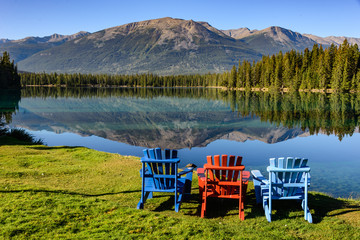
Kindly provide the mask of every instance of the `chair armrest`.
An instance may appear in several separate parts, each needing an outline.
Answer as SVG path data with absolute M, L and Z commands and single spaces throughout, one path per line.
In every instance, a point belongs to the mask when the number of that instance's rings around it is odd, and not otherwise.
M 269 181 L 263 176 L 259 170 L 252 170 L 251 173 L 253 178 L 257 180 L 266 185 L 270 184 L 269 183 Z
M 311 182 L 311 175 L 312 174 L 308 173 L 308 186 L 310 186 Z M 305 176 L 303 176 L 301 180 L 301 182 L 305 182 Z
M 274 167 L 270 166 L 268 166 L 267 169 L 268 172 L 310 172 L 310 168 L 309 167 L 297 168 L 291 168 L 287 169 Z
M 208 170 L 232 170 L 239 171 L 239 170 L 241 171 L 245 169 L 245 166 L 241 165 L 242 166 L 217 166 L 206 164 L 204 166 L 205 171 Z
M 164 159 L 160 160 L 154 159 L 143 157 L 141 158 L 141 162 L 156 163 L 179 163 L 180 161 L 180 159 L 178 158 L 168 159 Z
M 183 175 L 188 174 L 188 173 L 193 171 L 195 167 L 189 167 L 185 169 L 178 173 L 178 176 L 182 176 Z

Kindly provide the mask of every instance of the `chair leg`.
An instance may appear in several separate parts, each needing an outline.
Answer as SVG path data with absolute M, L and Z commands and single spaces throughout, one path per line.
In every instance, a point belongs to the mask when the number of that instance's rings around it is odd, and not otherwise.
M 304 211 L 304 219 L 308 221 L 310 223 L 312 223 L 312 216 L 308 207 L 306 204 L 306 203 L 305 199 L 304 199 L 301 204 L 302 208 Z
M 271 207 L 270 207 L 267 199 L 264 199 L 263 206 L 265 213 L 266 219 L 269 221 L 267 222 L 271 222 Z
M 245 220 L 244 208 L 244 204 L 243 200 L 239 200 L 239 219 L 241 220 Z
M 206 195 L 205 197 L 203 193 L 202 195 L 201 200 L 202 205 L 201 203 L 201 218 L 204 218 L 206 214 Z
M 314 222 L 312 220 L 312 216 L 310 212 L 310 210 L 307 214 L 307 221 L 310 223 Z
M 202 202 L 203 194 L 204 190 L 199 186 L 199 198 L 200 202 Z
M 178 193 L 178 196 L 175 195 L 175 211 L 178 212 L 179 212 L 182 201 L 183 195 L 183 193 Z
M 185 178 L 184 193 L 184 199 L 189 199 L 191 195 L 191 191 L 192 177 L 193 173 L 191 172 L 187 174 L 186 174 Z
M 137 205 L 137 209 L 143 209 L 144 207 L 144 203 L 140 200 L 138 204 Z
M 182 198 L 186 199 L 190 199 L 191 193 L 191 185 L 192 181 L 188 179 L 185 180 L 184 191 L 184 197 Z
M 144 204 L 145 202 L 148 198 L 152 198 L 153 194 L 152 192 L 145 192 L 144 197 L 140 199 L 139 203 L 137 205 L 137 209 L 142 209 L 144 208 Z
M 253 179 L 254 186 L 255 190 L 256 202 L 258 204 L 260 204 L 262 199 L 261 194 L 261 182 L 255 179 Z

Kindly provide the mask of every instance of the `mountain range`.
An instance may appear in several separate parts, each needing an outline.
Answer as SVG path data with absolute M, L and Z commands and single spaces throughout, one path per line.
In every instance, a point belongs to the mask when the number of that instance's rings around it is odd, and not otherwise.
M 18 40 L 0 39 L 0 52 L 7 51 L 9 52 L 12 59 L 17 63 L 29 57 L 38 52 L 54 47 L 58 46 L 70 40 L 76 39 L 89 34 L 91 34 L 87 32 L 82 31 L 72 35 L 66 35 L 54 34 L 50 36 L 42 37 L 29 37 L 22 39 Z
M 217 72 L 222 72 L 229 69 L 240 60 L 257 61 L 264 55 L 271 55 L 281 51 L 285 52 L 293 49 L 302 52 L 306 47 L 311 49 L 314 44 L 320 44 L 327 48 L 330 44 L 340 45 L 346 37 L 328 37 L 324 38 L 309 34 L 302 34 L 286 29 L 274 26 L 261 30 L 251 30 L 247 28 L 243 28 L 228 30 L 220 30 L 213 27 L 208 22 L 199 22 L 191 20 L 168 18 L 157 19 L 131 23 L 102 30 L 94 33 L 80 32 L 73 35 L 62 35 L 56 34 L 46 37 L 30 37 L 19 40 L 0 39 L 0 52 L 8 51 L 17 64 L 19 70 L 33 72 L 103 73 L 118 74 L 129 74 L 150 72 L 163 75 Z M 360 45 L 360 38 L 347 38 L 350 43 Z

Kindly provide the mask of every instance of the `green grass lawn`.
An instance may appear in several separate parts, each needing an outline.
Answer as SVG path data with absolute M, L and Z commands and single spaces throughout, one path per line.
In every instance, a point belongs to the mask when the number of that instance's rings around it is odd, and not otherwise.
M 173 196 L 166 194 L 155 194 L 154 198 L 147 201 L 144 210 L 135 209 L 141 195 L 140 158 L 100 152 L 82 147 L 50 147 L 39 145 L 20 145 L 18 141 L 5 140 L 12 145 L 0 145 L 0 239 L 144 239 L 267 239 L 360 239 L 360 202 L 355 200 L 335 199 L 320 193 L 310 192 L 309 205 L 313 216 L 314 224 L 310 224 L 303 219 L 303 212 L 299 204 L 292 202 L 277 202 L 274 207 L 272 224 L 267 222 L 261 206 L 255 205 L 255 198 L 252 184 L 250 184 L 246 197 L 245 210 L 245 221 L 239 221 L 238 215 L 237 201 L 211 199 L 208 206 L 208 217 L 204 219 L 199 218 L 200 210 L 196 173 L 194 175 L 192 197 L 183 203 L 180 212 L 175 213 L 173 203 Z

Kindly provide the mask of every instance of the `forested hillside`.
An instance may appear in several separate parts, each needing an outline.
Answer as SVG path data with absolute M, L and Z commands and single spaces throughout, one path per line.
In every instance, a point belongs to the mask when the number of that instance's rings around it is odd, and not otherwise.
M 162 87 L 188 87 L 203 86 L 224 87 L 236 89 L 250 90 L 254 88 L 258 88 L 274 90 L 328 90 L 341 92 L 354 91 L 360 91 L 360 53 L 357 45 L 350 45 L 346 40 L 338 47 L 333 45 L 325 49 L 320 45 L 315 44 L 311 51 L 306 48 L 302 53 L 294 50 L 284 53 L 280 52 L 271 56 L 263 56 L 259 62 L 239 61 L 238 68 L 234 65 L 231 71 L 217 74 L 213 73 L 206 74 L 166 76 L 161 76 L 149 73 L 145 74 L 128 75 L 88 74 L 59 74 L 55 73 L 49 74 L 43 73 L 39 74 L 31 73 L 27 73 L 21 74 L 21 85 L 46 85 L 69 86 L 121 86 Z
M 264 56 L 261 61 L 251 63 L 247 61 L 242 61 L 236 69 L 235 65 L 227 77 L 220 85 L 232 88 L 244 88 L 249 89 L 253 87 L 261 87 L 279 89 L 285 88 L 294 90 L 303 89 L 330 89 L 338 91 L 360 90 L 360 52 L 357 44 L 351 46 L 346 40 L 338 47 L 332 45 L 328 48 L 324 49 L 320 46 L 316 44 L 313 46 L 312 50 L 306 49 L 302 52 L 297 52 L 293 50 L 284 54 L 280 51 L 278 54 L 270 56 Z

